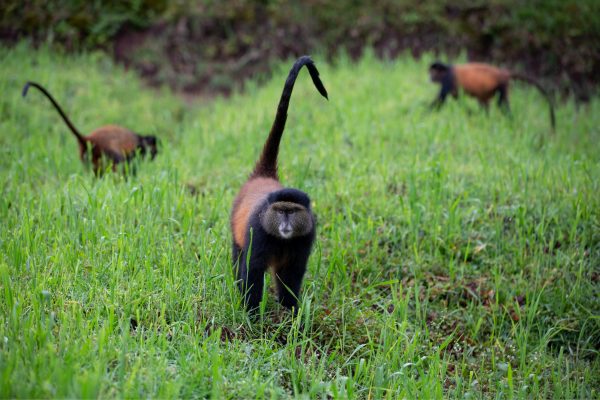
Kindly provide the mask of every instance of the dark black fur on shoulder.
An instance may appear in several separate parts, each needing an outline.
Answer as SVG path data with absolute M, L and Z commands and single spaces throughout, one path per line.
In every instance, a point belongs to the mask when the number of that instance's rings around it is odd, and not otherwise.
M 301 56 L 294 64 L 290 71 L 284 86 L 277 110 L 276 116 L 260 157 L 251 176 L 256 177 L 261 176 L 266 177 L 277 178 L 277 159 L 280 142 L 286 124 L 288 107 L 295 82 L 301 68 L 306 65 L 315 86 L 322 96 L 328 99 L 328 94 L 324 86 L 319 77 L 319 73 L 312 60 L 309 56 Z

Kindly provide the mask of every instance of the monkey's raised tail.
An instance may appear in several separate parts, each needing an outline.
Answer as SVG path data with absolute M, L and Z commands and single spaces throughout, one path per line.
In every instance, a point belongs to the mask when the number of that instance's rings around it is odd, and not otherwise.
M 49 92 L 43 87 L 37 83 L 28 81 L 23 88 L 22 95 L 24 98 L 27 94 L 29 87 L 32 86 L 39 90 L 49 99 L 56 109 L 66 124 L 70 129 L 76 137 L 79 142 L 84 146 L 86 146 L 86 142 L 82 134 L 78 131 L 59 105 Z
M 265 177 L 269 177 L 277 179 L 277 159 L 280 142 L 285 126 L 287 118 L 287 112 L 293 88 L 297 77 L 301 68 L 306 65 L 315 86 L 321 95 L 327 99 L 328 95 L 326 90 L 319 77 L 319 73 L 310 56 L 301 56 L 294 64 L 290 71 L 284 86 L 273 125 L 266 141 L 260 158 L 256 164 L 255 168 L 251 176 L 254 177 L 260 176 Z
M 545 89 L 535 80 L 525 75 L 517 73 L 511 73 L 511 77 L 516 80 L 519 80 L 530 84 L 536 87 L 540 91 L 547 101 L 549 106 L 550 114 L 550 119 L 552 130 L 554 130 L 556 122 L 555 119 L 554 105 L 549 95 Z

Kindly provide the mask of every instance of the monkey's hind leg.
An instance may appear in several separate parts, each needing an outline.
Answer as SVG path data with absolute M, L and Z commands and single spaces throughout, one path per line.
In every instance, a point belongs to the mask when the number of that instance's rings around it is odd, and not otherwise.
M 479 100 L 479 102 L 480 106 L 484 109 L 486 116 L 489 116 L 489 102 L 486 100 Z
M 242 259 L 241 256 L 243 253 L 241 248 L 239 248 L 233 241 L 232 248 L 232 258 L 233 272 L 235 280 L 239 290 L 243 293 L 242 277 L 246 276 L 246 264 L 241 262 Z

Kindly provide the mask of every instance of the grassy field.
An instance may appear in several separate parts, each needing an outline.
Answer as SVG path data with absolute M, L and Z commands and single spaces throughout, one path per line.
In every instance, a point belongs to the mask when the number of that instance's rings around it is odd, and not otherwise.
M 310 193 L 319 222 L 316 246 L 310 259 L 299 316 L 293 319 L 269 294 L 257 321 L 250 321 L 240 302 L 231 271 L 229 213 L 232 199 L 252 168 L 268 132 L 290 63 L 283 64 L 264 87 L 248 84 L 244 95 L 188 105 L 167 92 L 145 89 L 134 74 L 123 71 L 102 54 L 68 56 L 23 46 L 0 50 L 0 302 L 0 397 L 256 397 L 355 398 L 516 397 L 597 398 L 600 394 L 600 99 L 578 108 L 569 100 L 558 105 L 558 130 L 551 136 L 546 105 L 538 92 L 517 84 L 512 96 L 513 119 L 504 118 L 494 106 L 487 118 L 472 100 L 452 101 L 438 113 L 428 113 L 425 107 L 438 89 L 427 81 L 426 66 L 432 59 L 380 62 L 367 55 L 358 65 L 341 59 L 331 66 L 314 57 L 331 99 L 320 98 L 304 70 L 297 81 L 280 155 L 282 182 Z M 142 162 L 136 176 L 109 175 L 99 180 L 78 161 L 76 141 L 45 98 L 33 89 L 24 100 L 19 92 L 27 79 L 38 81 L 50 90 L 83 132 L 111 122 L 162 138 L 161 152 L 154 162 Z

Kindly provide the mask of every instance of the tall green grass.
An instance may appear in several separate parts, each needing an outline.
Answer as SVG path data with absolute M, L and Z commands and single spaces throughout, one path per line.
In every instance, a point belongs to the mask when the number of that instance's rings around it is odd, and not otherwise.
M 437 114 L 426 111 L 438 88 L 427 81 L 426 68 L 431 59 L 381 62 L 368 55 L 356 65 L 342 57 L 332 66 L 315 59 L 331 98 L 328 103 L 318 95 L 305 72 L 298 78 L 280 153 L 282 182 L 310 193 L 318 219 L 318 237 L 304 285 L 301 311 L 295 320 L 268 295 L 259 319 L 251 322 L 241 306 L 231 272 L 228 216 L 233 196 L 249 173 L 267 135 L 289 64 L 282 65 L 264 87 L 248 83 L 245 93 L 207 103 L 186 104 L 166 91 L 145 89 L 134 74 L 121 70 L 100 54 L 64 55 L 21 45 L 14 49 L 0 49 L 0 346 L 0 397 L 283 397 L 328 398 L 534 397 L 597 398 L 600 385 L 598 280 L 600 276 L 600 101 L 578 108 L 568 100 L 557 108 L 557 133 L 550 134 L 546 103 L 536 91 L 517 84 L 512 97 L 513 118 L 507 119 L 494 107 L 488 117 L 469 99 L 449 103 Z M 76 142 L 44 97 L 32 90 L 24 100 L 19 91 L 27 79 L 46 85 L 83 132 L 111 122 L 163 138 L 161 152 L 154 162 L 141 162 L 137 175 L 126 178 L 114 173 L 97 180 L 78 160 Z

